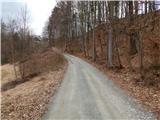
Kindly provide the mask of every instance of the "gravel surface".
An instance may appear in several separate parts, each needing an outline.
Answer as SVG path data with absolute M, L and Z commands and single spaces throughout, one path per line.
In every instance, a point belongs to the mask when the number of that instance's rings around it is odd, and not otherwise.
M 136 120 L 140 119 L 141 120 L 153 120 L 155 119 L 154 115 L 150 112 L 145 110 L 144 109 L 141 105 L 135 102 L 135 100 L 127 95 L 110 80 L 107 77 L 94 67 L 79 58 L 69 55 L 65 55 L 69 62 L 69 64 L 67 72 L 59 90 L 56 95 L 51 99 L 53 99 L 51 103 L 49 105 L 49 109 L 42 119 L 44 120 L 55 119 L 97 119 L 95 120 L 103 119 L 118 120 L 122 119 L 129 120 L 133 119 Z

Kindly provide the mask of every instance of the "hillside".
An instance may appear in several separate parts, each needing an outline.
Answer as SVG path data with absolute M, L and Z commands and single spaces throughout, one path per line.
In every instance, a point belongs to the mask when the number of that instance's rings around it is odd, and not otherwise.
M 129 44 L 130 46 L 129 40 L 129 36 L 127 36 L 126 31 L 123 24 L 127 23 L 125 19 L 122 20 L 117 22 L 119 27 L 121 31 L 122 30 L 119 34 L 113 33 L 114 40 L 113 41 L 113 45 L 115 46 L 113 52 L 113 64 L 116 66 L 112 68 L 111 69 L 107 67 L 107 62 L 106 58 L 107 50 L 107 42 L 105 38 L 106 38 L 107 33 L 105 30 L 105 24 L 96 27 L 95 31 L 96 35 L 95 36 L 96 59 L 95 62 L 92 58 L 92 37 L 90 36 L 88 48 L 88 53 L 89 53 L 86 57 L 84 53 L 85 52 L 78 52 L 79 50 L 78 49 L 73 47 L 77 52 L 72 53 L 84 59 L 86 59 L 90 62 L 105 73 L 108 76 L 119 86 L 125 90 L 130 95 L 136 98 L 139 102 L 143 104 L 153 111 L 160 117 L 160 91 L 160 41 L 160 28 L 160 11 L 156 11 L 156 12 L 151 14 L 155 14 L 155 20 L 153 25 L 149 25 L 146 29 L 150 29 L 153 28 L 153 30 L 152 31 L 148 30 L 144 30 L 143 35 L 143 57 L 144 75 L 145 75 L 143 79 L 141 79 L 140 70 L 139 54 L 137 53 L 130 56 L 129 51 L 130 51 Z M 133 24 L 132 26 L 144 26 L 145 20 L 147 16 L 143 15 L 144 16 L 140 16 L 134 21 L 136 21 L 136 25 Z M 119 69 L 119 63 L 118 59 L 119 59 L 123 69 Z M 91 32 L 88 34 L 92 35 Z M 117 27 L 117 24 L 114 26 Z M 117 50 L 118 48 L 118 52 L 117 54 Z
M 59 87 L 64 75 L 65 71 L 67 67 L 67 62 L 59 52 L 58 54 L 55 50 L 49 49 L 39 54 L 34 54 L 30 59 L 30 60 L 25 61 L 30 63 L 34 59 L 35 60 L 34 56 L 36 56 L 36 60 L 37 65 L 34 69 L 34 74 L 37 73 L 36 69 L 37 67 L 38 69 L 37 70 L 41 70 L 41 72 L 33 76 L 27 77 L 25 81 L 22 79 L 14 79 L 14 76 L 13 65 L 9 64 L 5 65 L 2 66 L 2 103 L 1 105 L 2 109 L 1 118 L 4 119 L 13 119 L 11 120 L 24 119 L 31 120 L 36 119 L 40 119 L 47 109 L 48 106 L 47 106 L 51 98 L 55 93 L 58 87 Z M 32 68 L 33 68 L 33 63 L 31 67 L 29 63 L 28 68 Z M 26 73 L 30 74 L 33 72 L 31 71 Z

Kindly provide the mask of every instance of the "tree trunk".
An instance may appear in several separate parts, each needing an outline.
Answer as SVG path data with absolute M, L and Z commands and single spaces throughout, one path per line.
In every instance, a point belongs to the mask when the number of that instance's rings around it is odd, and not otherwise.
M 111 24 L 109 28 L 108 41 L 108 67 L 113 67 L 112 58 L 112 29 Z
M 96 6 L 96 2 L 95 0 L 94 2 L 92 2 L 92 18 L 93 23 L 92 27 L 93 25 L 92 33 L 93 31 L 92 36 L 93 42 L 92 45 L 92 50 L 93 48 L 92 52 L 92 57 L 94 62 L 96 59 L 96 55 L 95 42 L 95 28 L 96 14 L 96 8 L 95 10 Z M 93 4 L 95 2 L 95 6 L 94 4 Z M 93 13 L 94 11 L 94 15 Z
M 101 53 L 103 54 L 103 50 L 102 41 L 102 30 L 100 30 L 99 40 L 100 42 Z
M 146 1 L 145 1 L 145 13 L 146 15 L 148 10 L 147 9 L 148 2 Z
M 120 69 L 124 67 L 122 65 L 121 62 L 119 52 L 118 46 L 117 41 L 118 43 L 117 38 L 116 36 L 115 38 L 115 45 L 117 54 L 119 67 Z
M 109 1 L 111 2 L 108 2 L 109 10 L 109 17 L 107 21 L 109 22 L 107 22 L 109 27 L 108 28 L 108 58 L 107 56 L 108 60 L 108 66 L 109 68 L 113 67 L 113 65 L 112 61 L 113 63 L 112 58 L 113 57 L 112 54 L 113 50 L 112 45 L 113 47 L 112 43 L 113 37 L 112 36 L 113 32 L 112 23 L 111 23 L 113 19 L 113 14 L 114 10 L 113 12 L 114 8 L 113 10 L 114 6 L 113 4 L 115 3 L 113 1 Z
M 15 52 L 14 39 L 12 34 L 12 39 L 11 37 L 12 41 L 12 60 L 13 68 L 15 76 L 15 79 L 17 79 L 17 74 L 15 66 Z M 13 34 L 15 33 L 11 33 Z
M 130 54 L 133 55 L 137 53 L 136 44 L 136 42 L 134 38 L 136 38 L 134 36 L 136 35 L 134 33 L 130 33 Z M 129 21 L 130 27 L 133 23 L 133 2 L 131 1 L 129 1 Z
M 138 1 L 134 1 L 135 7 L 135 14 L 138 15 Z
M 139 55 L 140 69 L 141 79 L 144 79 L 144 72 L 143 59 L 143 55 L 144 57 L 143 52 L 143 44 L 142 33 L 140 31 L 138 36 L 139 38 Z M 148 82 L 147 83 L 148 85 Z

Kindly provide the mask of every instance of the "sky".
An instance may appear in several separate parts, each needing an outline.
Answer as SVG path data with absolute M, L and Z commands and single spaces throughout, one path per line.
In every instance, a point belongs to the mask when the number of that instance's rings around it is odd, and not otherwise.
M 48 19 L 48 18 L 51 14 L 52 9 L 54 8 L 56 4 L 56 0 L 1 0 L 1 14 L 0 16 L 2 17 L 3 21 L 7 21 L 10 18 L 16 18 L 21 11 L 24 7 L 26 3 L 28 11 L 29 15 L 29 23 L 31 26 L 32 31 L 37 35 L 41 35 L 42 31 L 43 28 L 45 24 Z
M 56 4 L 56 0 L 0 0 L 2 4 L 1 5 L 1 12 L 0 17 L 1 15 L 4 21 L 8 20 L 8 18 L 16 18 L 20 12 L 23 7 L 24 9 L 25 3 L 26 3 L 30 18 L 29 23 L 33 32 L 37 35 L 41 35 L 42 31 L 43 28 L 45 24 L 48 19 L 48 18 L 51 14 L 52 9 L 54 8 Z

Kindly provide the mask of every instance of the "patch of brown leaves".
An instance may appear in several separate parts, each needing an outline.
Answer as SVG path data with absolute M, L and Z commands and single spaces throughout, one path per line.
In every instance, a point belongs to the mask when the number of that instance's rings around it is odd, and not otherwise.
M 55 71 L 51 71 L 48 73 L 43 73 L 38 76 L 37 76 L 26 82 L 16 86 L 15 88 L 2 92 L 2 101 L 1 108 L 2 106 L 1 117 L 2 119 L 11 120 L 25 119 L 30 120 L 35 120 L 40 119 L 43 114 L 47 108 L 47 105 L 51 96 L 53 95 L 60 84 L 66 69 L 67 65 L 65 62 L 65 65 L 57 70 Z

